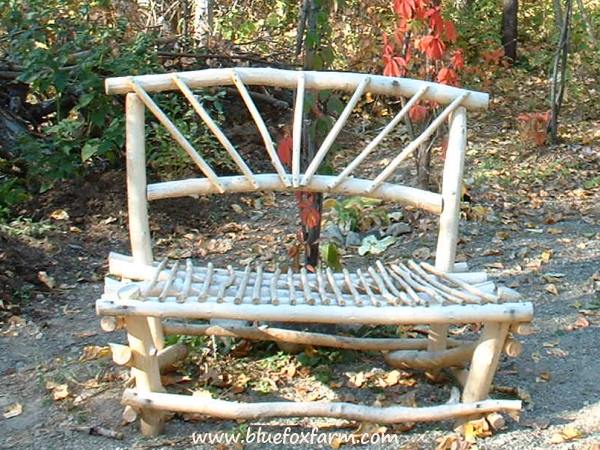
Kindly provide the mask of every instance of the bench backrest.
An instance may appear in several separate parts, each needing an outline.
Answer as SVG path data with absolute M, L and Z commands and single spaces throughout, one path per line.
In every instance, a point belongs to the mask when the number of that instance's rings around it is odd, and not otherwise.
M 126 94 L 126 133 L 128 202 L 132 251 L 135 260 L 146 264 L 153 261 L 147 209 L 147 200 L 206 194 L 263 191 L 304 191 L 367 196 L 417 207 L 441 215 L 435 266 L 440 270 L 451 271 L 455 260 L 464 154 L 466 145 L 466 111 L 486 109 L 489 95 L 430 82 L 357 73 L 297 71 L 263 68 L 233 68 L 106 79 L 106 93 L 111 94 Z M 236 86 L 256 125 L 274 169 L 273 173 L 255 174 L 193 93 L 193 89 L 223 86 Z M 358 102 L 366 92 L 383 96 L 408 98 L 402 108 L 382 130 L 336 175 L 318 175 L 318 170 Z M 150 93 L 176 91 L 184 95 L 198 115 L 223 146 L 240 171 L 240 176 L 219 176 L 155 102 Z M 144 137 L 144 111 L 147 107 L 192 159 L 206 177 L 147 184 Z M 388 182 L 398 167 L 436 132 L 449 119 L 449 132 L 441 194 Z M 296 90 L 293 118 L 291 172 L 287 172 L 277 154 L 272 137 L 248 90 L 247 85 L 262 85 Z M 419 136 L 413 140 L 393 158 L 385 168 L 372 179 L 351 176 L 389 133 L 406 117 L 412 107 L 420 101 L 434 102 L 444 107 Z M 301 152 L 304 121 L 303 116 L 305 92 L 316 90 L 338 90 L 353 94 L 304 171 L 301 167 Z

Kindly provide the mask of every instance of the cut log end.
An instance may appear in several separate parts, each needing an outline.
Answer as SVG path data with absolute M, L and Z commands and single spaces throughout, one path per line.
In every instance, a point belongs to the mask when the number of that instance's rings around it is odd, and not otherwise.
M 117 330 L 123 329 L 125 325 L 125 321 L 123 317 L 117 316 L 103 316 L 100 321 L 100 326 L 103 331 L 108 332 L 113 332 Z
M 513 339 L 508 339 L 505 344 L 503 349 L 505 354 L 510 357 L 518 357 L 522 352 L 523 348 L 522 344 L 518 341 Z

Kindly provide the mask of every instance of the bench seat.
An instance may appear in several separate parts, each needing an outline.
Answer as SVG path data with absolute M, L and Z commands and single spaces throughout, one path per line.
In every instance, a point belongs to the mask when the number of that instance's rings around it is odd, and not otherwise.
M 98 315 L 167 317 L 198 319 L 225 319 L 296 322 L 376 324 L 418 324 L 486 322 L 529 322 L 534 312 L 530 303 L 518 301 L 518 293 L 487 280 L 485 272 L 440 273 L 428 264 L 409 261 L 405 264 L 384 264 L 379 261 L 371 267 L 336 274 L 329 269 L 313 273 L 276 270 L 270 273 L 257 264 L 238 271 L 232 267 L 219 268 L 212 265 L 198 266 L 189 261 L 164 261 L 150 265 L 135 263 L 132 257 L 111 253 L 110 260 L 110 275 L 124 277 L 124 282 L 107 276 L 104 295 L 97 301 Z

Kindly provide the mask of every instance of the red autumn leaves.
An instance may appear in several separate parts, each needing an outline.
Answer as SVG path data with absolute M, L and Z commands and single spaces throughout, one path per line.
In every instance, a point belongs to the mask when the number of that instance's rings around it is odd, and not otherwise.
M 532 142 L 539 146 L 543 145 L 546 141 L 548 128 L 551 116 L 551 110 L 544 113 L 539 112 L 535 113 L 526 113 L 520 114 L 517 118 L 519 131 L 522 139 L 526 142 Z
M 314 193 L 299 191 L 295 193 L 295 195 L 300 212 L 300 218 L 303 225 L 308 229 L 313 229 L 319 225 L 321 217 L 317 204 L 316 196 Z M 278 141 L 277 148 L 277 154 L 281 163 L 286 166 L 290 167 L 292 163 L 293 145 L 293 141 L 290 130 L 289 128 L 285 127 L 282 131 L 282 135 Z
M 287 130 L 278 143 L 277 150 L 277 154 L 281 163 L 287 166 L 290 166 L 292 162 L 292 153 L 293 143 L 292 138 Z
M 453 86 L 457 86 L 459 82 L 458 72 L 464 68 L 464 57 L 461 50 L 455 50 L 448 56 L 448 47 L 457 40 L 458 35 L 453 22 L 443 18 L 441 7 L 430 0 L 394 0 L 393 9 L 397 19 L 396 28 L 391 39 L 385 35 L 382 55 L 384 66 L 383 74 L 387 76 L 401 77 L 406 76 L 409 71 L 416 72 L 419 78 Z M 413 122 L 423 122 L 428 116 L 431 105 L 416 104 L 408 114 Z

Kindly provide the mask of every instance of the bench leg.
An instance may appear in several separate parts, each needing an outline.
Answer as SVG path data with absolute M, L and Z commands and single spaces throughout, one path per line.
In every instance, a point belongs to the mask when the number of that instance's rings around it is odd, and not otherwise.
M 147 320 L 152 338 L 153 343 L 155 348 L 159 351 L 163 350 L 165 346 L 164 343 L 164 333 L 162 323 L 160 318 L 152 317 L 148 317 Z
M 447 344 L 448 330 L 449 326 L 446 324 L 439 325 L 431 325 L 430 330 L 428 336 L 428 352 L 437 352 L 442 351 L 447 349 Z M 429 379 L 434 381 L 439 378 L 439 369 L 432 369 L 427 371 L 426 370 L 426 375 Z
M 153 341 L 153 337 L 149 325 L 148 318 L 142 317 L 126 317 L 126 323 L 129 345 L 133 354 L 133 363 L 132 374 L 135 378 L 137 392 L 165 392 L 161 384 L 158 356 L 158 351 Z M 140 415 L 141 420 L 140 425 L 142 434 L 146 436 L 156 436 L 163 430 L 163 413 L 155 410 L 143 408 Z
M 462 402 L 473 402 L 485 400 L 488 396 L 495 373 L 497 369 L 499 360 L 509 329 L 509 323 L 503 323 L 492 322 L 484 324 L 481 337 L 478 341 L 477 346 L 473 354 L 471 366 L 466 381 L 462 397 Z

